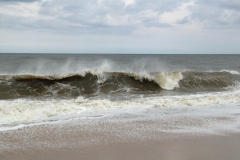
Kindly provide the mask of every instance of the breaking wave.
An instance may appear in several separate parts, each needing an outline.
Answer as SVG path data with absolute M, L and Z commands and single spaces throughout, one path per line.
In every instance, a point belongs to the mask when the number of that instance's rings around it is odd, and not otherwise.
M 240 82 L 240 75 L 233 71 L 228 71 L 213 72 L 196 72 L 192 71 L 174 72 L 165 73 L 165 72 L 138 73 L 124 72 L 105 72 L 99 73 L 85 72 L 81 74 L 69 74 L 65 76 L 49 75 L 45 76 L 28 74 L 18 75 L 0 75 L 0 88 L 1 86 L 0 95 L 1 99 L 5 99 L 29 97 L 42 97 L 40 96 L 49 97 L 75 97 L 87 95 L 95 95 L 101 93 L 105 94 L 114 93 L 121 93 L 146 94 L 159 93 L 164 90 L 171 91 L 189 92 L 214 91 L 220 91 L 227 90 Z

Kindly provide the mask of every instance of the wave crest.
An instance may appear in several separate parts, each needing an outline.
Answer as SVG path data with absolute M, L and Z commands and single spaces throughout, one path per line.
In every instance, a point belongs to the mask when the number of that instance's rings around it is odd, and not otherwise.
M 173 90 L 174 88 L 179 87 L 179 81 L 183 79 L 183 76 L 181 72 L 172 72 L 170 73 L 159 73 L 141 74 L 129 74 L 129 76 L 131 76 L 138 80 L 142 82 L 144 78 L 144 80 L 148 80 L 154 82 L 159 85 L 162 89 L 169 90 Z

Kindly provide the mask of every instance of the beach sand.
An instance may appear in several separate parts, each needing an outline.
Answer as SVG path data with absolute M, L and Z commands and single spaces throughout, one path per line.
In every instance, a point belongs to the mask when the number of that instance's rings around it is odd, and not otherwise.
M 199 126 L 203 126 L 204 120 L 184 118 L 177 119 L 177 118 L 170 121 L 154 120 L 130 120 L 126 121 L 122 120 L 94 120 L 80 121 L 73 123 L 48 124 L 22 128 L 14 131 L 0 132 L 0 160 L 240 160 L 240 134 L 227 132 L 210 132 L 206 133 L 202 132 L 181 132 L 180 128 L 186 127 Z M 223 118 L 222 120 L 229 121 Z
M 142 141 L 138 143 L 118 143 L 106 145 L 101 145 L 93 147 L 90 147 L 66 149 L 62 148 L 58 150 L 51 149 L 44 151 L 38 151 L 22 152 L 16 153 L 10 152 L 2 153 L 0 157 L 1 160 L 67 160 L 131 160 L 239 160 L 240 156 L 239 147 L 240 149 L 240 136 L 234 136 L 220 137 L 219 136 L 213 137 L 208 137 L 193 139 L 187 139 L 182 138 L 178 140 L 172 141 Z

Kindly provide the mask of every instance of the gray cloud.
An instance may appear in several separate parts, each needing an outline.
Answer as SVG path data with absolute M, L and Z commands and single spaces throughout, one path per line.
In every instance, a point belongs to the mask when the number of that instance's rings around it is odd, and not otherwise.
M 0 41 L 0 52 L 7 51 L 19 52 L 22 47 L 21 52 L 37 51 L 38 52 L 72 52 L 76 53 L 105 51 L 109 52 L 115 51 L 115 53 L 132 51 L 133 54 L 139 52 L 152 53 L 168 53 L 174 51 L 178 53 L 179 49 L 184 49 L 183 53 L 201 53 L 204 51 L 212 51 L 211 53 L 227 52 L 235 53 L 239 52 L 239 47 L 240 9 L 240 0 L 194 0 L 192 4 L 183 6 L 192 0 L 136 0 L 136 3 L 125 6 L 125 3 L 121 0 L 89 0 L 85 1 L 69 0 L 0 0 L 0 32 L 1 36 Z
M 52 1 L 44 3 L 41 8 L 40 14 L 45 15 L 50 15 L 54 17 L 59 20 L 69 22 L 77 25 L 77 24 L 85 26 L 91 26 L 91 28 L 98 28 L 110 27 L 117 28 L 122 27 L 124 31 L 127 27 L 127 29 L 133 29 L 140 26 L 144 26 L 151 27 L 151 26 L 158 27 L 169 27 L 172 25 L 162 23 L 158 20 L 158 16 L 167 11 L 172 11 L 172 9 L 178 7 L 182 3 L 186 1 L 175 0 L 169 4 L 169 1 L 163 0 L 165 1 L 151 0 L 152 1 L 146 0 L 139 0 L 134 4 L 124 7 L 125 4 L 121 1 L 117 1 L 107 0 L 97 3 L 96 4 L 96 0 L 88 0 L 87 2 L 83 1 L 71 1 L 71 3 L 64 1 L 58 0 L 60 1 Z M 150 16 L 146 14 L 146 11 L 154 12 L 155 16 Z
M 2 2 L 22 2 L 27 3 L 32 2 L 39 1 L 41 0 L 0 0 L 0 4 Z
M 191 19 L 199 21 L 204 22 L 206 27 L 208 28 L 212 28 L 227 27 L 225 26 L 232 27 L 239 27 L 240 17 L 240 2 L 235 0 L 230 1 L 224 0 L 217 1 L 213 0 L 200 0 L 196 1 L 196 5 L 192 7 L 192 12 Z
M 189 21 L 188 17 L 184 17 L 183 19 L 177 21 L 178 24 L 185 24 L 189 23 Z
M 164 23 L 159 20 L 159 16 L 165 12 L 171 12 L 182 4 L 190 1 L 187 0 L 172 0 L 171 2 L 168 0 L 136 0 L 136 3 L 126 6 L 121 0 L 105 0 L 101 1 L 93 0 L 84 1 L 66 0 L 54 0 L 43 2 L 39 1 L 40 8 L 39 8 L 37 17 L 25 17 L 0 14 L 1 18 L 0 21 L 1 27 L 23 27 L 43 30 L 69 32 L 109 34 L 107 33 L 118 34 L 128 34 L 140 27 L 155 27 L 160 28 L 173 27 L 172 24 Z M 205 29 L 215 28 L 219 28 L 227 26 L 234 27 L 239 26 L 240 20 L 240 11 L 236 8 L 240 7 L 238 0 L 233 0 L 229 2 L 226 0 L 221 0 L 217 1 L 213 0 L 196 0 L 194 5 L 188 7 L 191 12 L 190 15 L 176 21 L 177 24 L 184 25 L 190 23 L 199 22 L 203 23 Z M 0 0 L 0 2 L 33 2 L 38 0 Z
M 220 0 L 219 5 L 221 7 L 225 8 L 234 9 L 239 11 L 240 7 L 240 1 L 238 0 L 230 0 L 232 1 L 224 0 Z

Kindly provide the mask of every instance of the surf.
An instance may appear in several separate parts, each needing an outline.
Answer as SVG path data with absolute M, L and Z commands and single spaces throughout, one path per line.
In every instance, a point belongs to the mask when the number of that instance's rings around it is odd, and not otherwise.
M 0 126 L 5 125 L 27 123 L 53 120 L 55 116 L 57 119 L 62 116 L 83 118 L 86 113 L 91 113 L 91 116 L 101 117 L 101 111 L 103 118 L 106 114 L 106 112 L 118 109 L 118 112 L 124 112 L 130 108 L 132 108 L 133 115 L 136 110 L 143 108 L 170 108 L 175 107 L 177 108 L 186 106 L 191 107 L 206 106 L 215 105 L 234 104 L 238 104 L 240 101 L 240 97 L 239 90 L 232 92 L 221 92 L 190 95 L 173 96 L 147 97 L 143 98 L 143 97 L 125 100 L 112 100 L 105 98 L 92 98 L 78 97 L 74 99 L 54 99 L 36 100 L 30 99 L 4 100 L 0 101 Z

